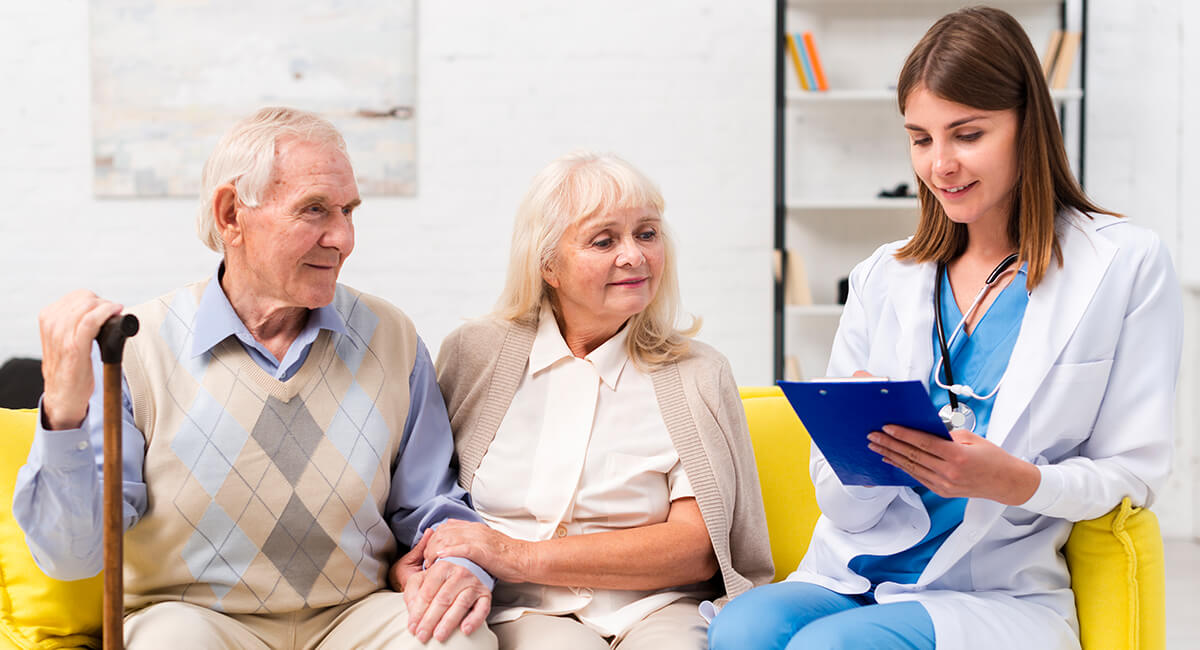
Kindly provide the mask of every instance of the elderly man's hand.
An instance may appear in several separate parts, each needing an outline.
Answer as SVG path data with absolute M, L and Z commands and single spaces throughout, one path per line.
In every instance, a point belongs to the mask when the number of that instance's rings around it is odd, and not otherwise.
M 39 326 L 42 345 L 42 369 L 45 387 L 42 403 L 42 414 L 45 426 L 52 430 L 79 428 L 87 414 L 88 402 L 95 386 L 91 358 L 92 343 L 104 322 L 123 311 L 121 305 L 101 299 L 90 291 L 80 290 L 71 293 L 43 309 L 39 316 Z
M 409 575 L 403 590 L 409 617 L 408 630 L 422 643 L 428 642 L 431 637 L 443 643 L 450 637 L 456 627 L 460 627 L 464 635 L 470 635 L 484 624 L 490 610 L 492 596 L 490 590 L 469 570 L 460 565 L 449 562 L 437 562 L 425 570 Z
M 430 527 L 426 530 L 417 544 L 409 551 L 396 560 L 390 569 L 388 577 L 390 586 L 394 591 L 403 592 L 408 581 L 412 576 L 424 570 L 424 550 L 433 531 Z

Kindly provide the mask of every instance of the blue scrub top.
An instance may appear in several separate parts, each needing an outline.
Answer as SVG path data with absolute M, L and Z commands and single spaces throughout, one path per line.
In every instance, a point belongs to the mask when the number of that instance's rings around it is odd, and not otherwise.
M 997 387 L 1008 365 L 1021 325 L 1028 302 L 1026 287 L 1026 271 L 1023 265 L 1011 283 L 1002 291 L 976 325 L 970 336 L 961 331 L 950 346 L 950 360 L 955 382 L 969 385 L 977 395 L 987 395 Z M 932 520 L 929 533 L 913 547 L 892 556 L 861 555 L 852 559 L 848 567 L 870 580 L 872 587 L 886 581 L 907 584 L 915 583 L 936 551 L 962 521 L 967 498 L 942 498 L 923 486 L 915 489 Z M 936 325 L 931 335 L 935 364 L 929 379 L 930 396 L 936 410 L 949 403 L 947 391 L 937 386 L 935 377 L 948 384 L 941 372 L 941 355 Z M 962 317 L 945 273 L 940 277 L 942 322 L 950 329 L 958 324 Z M 995 401 L 995 396 L 987 400 L 958 398 L 975 412 L 976 419 L 975 434 L 986 438 L 992 408 Z M 950 337 L 953 332 L 948 328 L 945 336 Z

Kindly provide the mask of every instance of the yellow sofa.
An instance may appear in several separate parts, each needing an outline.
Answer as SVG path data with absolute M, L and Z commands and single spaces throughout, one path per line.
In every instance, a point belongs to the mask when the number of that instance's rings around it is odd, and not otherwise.
M 1157 650 L 1165 647 L 1164 604 L 1164 575 L 1161 540 L 1156 519 L 1151 511 L 1131 508 L 1127 501 L 1105 517 L 1076 525 L 1066 548 L 1077 600 L 1085 649 L 1118 648 Z M 34 564 L 11 512 L 12 491 L 18 469 L 24 462 L 33 437 L 35 412 L 0 409 L 0 650 L 40 648 L 99 647 L 101 584 L 99 577 L 75 582 L 58 582 L 45 577 Z M 742 396 L 756 452 L 776 570 L 776 581 L 786 576 L 800 561 L 819 513 L 807 472 L 809 444 L 806 432 L 777 388 L 742 388 Z

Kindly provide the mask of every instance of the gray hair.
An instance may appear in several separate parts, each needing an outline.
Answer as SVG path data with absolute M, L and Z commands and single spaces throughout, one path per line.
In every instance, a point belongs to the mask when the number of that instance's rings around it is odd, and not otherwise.
M 199 211 L 197 217 L 197 235 L 207 247 L 219 253 L 223 252 L 224 245 L 216 224 L 213 201 L 218 188 L 232 183 L 239 201 L 248 207 L 259 207 L 274 170 L 277 151 L 280 140 L 290 138 L 332 146 L 346 154 L 346 146 L 343 137 L 329 121 L 313 113 L 286 107 L 266 107 L 237 123 L 219 142 L 205 164 L 202 173 Z

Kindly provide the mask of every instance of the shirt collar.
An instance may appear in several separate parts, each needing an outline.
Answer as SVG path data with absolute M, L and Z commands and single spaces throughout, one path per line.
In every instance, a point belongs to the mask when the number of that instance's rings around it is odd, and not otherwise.
M 235 336 L 240 340 L 249 344 L 254 344 L 255 340 L 248 329 L 235 312 L 220 283 L 220 278 L 224 271 L 223 262 L 208 283 L 197 307 L 191 352 L 193 357 L 198 356 L 208 351 L 230 336 Z M 346 330 L 345 322 L 340 313 L 330 304 L 310 311 L 308 320 L 302 332 L 311 332 L 316 333 L 323 328 L 339 334 L 344 334 Z
M 574 356 L 565 342 L 549 303 L 544 302 L 540 313 L 537 332 L 531 350 L 529 360 L 529 373 L 536 374 L 554 365 L 563 359 Z M 594 367 L 605 385 L 614 390 L 624 368 L 629 359 L 626 348 L 627 328 L 623 327 L 617 333 L 585 357 Z

